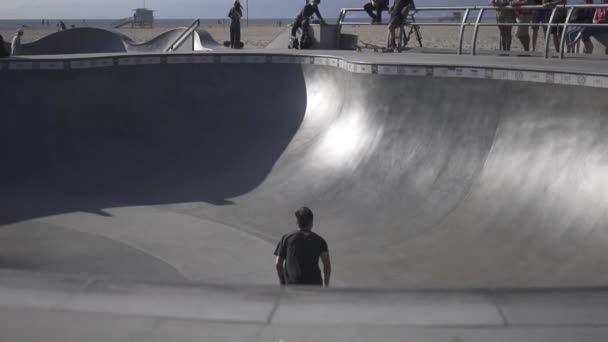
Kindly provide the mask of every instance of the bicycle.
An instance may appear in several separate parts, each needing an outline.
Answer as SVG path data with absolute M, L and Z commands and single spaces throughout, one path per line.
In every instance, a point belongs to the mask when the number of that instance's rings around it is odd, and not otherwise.
M 397 52 L 401 52 L 406 50 L 408 44 L 411 38 L 412 34 L 414 34 L 418 43 L 421 49 L 423 47 L 422 36 L 420 30 L 420 26 L 415 24 L 415 18 L 413 14 L 409 14 L 403 25 L 399 26 L 398 36 L 396 40 L 396 47 Z M 387 42 L 387 47 L 390 47 L 390 41 Z M 409 31 L 406 29 L 409 28 Z

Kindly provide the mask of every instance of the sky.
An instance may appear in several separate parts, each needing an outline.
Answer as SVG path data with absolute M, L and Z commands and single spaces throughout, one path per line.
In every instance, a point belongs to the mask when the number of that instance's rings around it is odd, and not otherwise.
M 143 0 L 0 0 L 0 19 L 35 19 L 39 18 L 60 19 L 116 19 L 131 16 L 131 9 L 143 6 Z M 146 0 L 146 7 L 156 10 L 155 17 L 160 18 L 225 18 L 233 0 Z M 296 15 L 304 4 L 303 0 L 241 0 L 244 5 L 248 1 L 250 18 L 290 18 Z M 326 18 L 334 18 L 338 16 L 340 8 L 360 6 L 370 0 L 322 0 L 321 11 Z M 489 4 L 490 0 L 416 0 L 417 6 L 432 6 L 485 5 Z

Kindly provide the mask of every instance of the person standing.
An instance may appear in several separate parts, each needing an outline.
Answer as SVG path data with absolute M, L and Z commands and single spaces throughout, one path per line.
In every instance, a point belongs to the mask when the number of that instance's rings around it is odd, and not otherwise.
M 586 34 L 588 27 L 575 26 L 573 27 L 569 27 L 566 34 L 566 43 L 568 52 L 575 52 L 575 45 L 582 40 L 584 46 L 583 51 L 585 53 L 591 53 L 593 50 L 593 45 L 588 35 Z M 575 8 L 572 12 L 570 22 L 571 23 L 589 24 L 593 22 L 593 18 L 596 10 L 593 8 Z M 585 0 L 585 4 L 594 4 L 593 0 Z
M 241 31 L 240 20 L 243 15 L 243 8 L 239 0 L 234 0 L 233 7 L 229 10 L 228 16 L 231 20 L 230 29 L 230 47 L 234 49 L 237 48 L 241 48 Z
M 2 35 L 0 35 L 0 58 L 5 58 L 10 56 L 8 49 L 6 48 L 6 44 Z
M 395 1 L 390 11 L 390 21 L 388 27 L 388 50 L 391 51 L 396 48 L 396 37 L 395 30 L 399 27 L 404 25 L 407 18 L 410 12 L 416 10 L 414 0 L 395 0 Z
M 564 6 L 568 2 L 565 0 L 543 0 L 543 5 L 548 9 L 546 12 L 546 22 L 548 23 L 552 14 L 553 8 L 558 7 L 555 12 L 550 33 L 553 37 L 553 41 L 554 45 L 556 51 L 559 52 L 560 48 L 560 41 L 561 35 L 563 31 L 563 27 L 554 26 L 557 24 L 561 24 L 565 23 L 567 12 Z
M 12 56 L 16 56 L 20 55 L 21 51 L 21 38 L 24 34 L 22 29 L 18 29 L 15 35 L 12 40 L 11 45 L 11 54 Z
M 328 287 L 330 283 L 331 271 L 331 266 L 328 247 L 327 243 L 323 238 L 312 231 L 314 217 L 312 211 L 306 207 L 302 207 L 295 212 L 297 223 L 299 229 L 295 232 L 284 235 L 276 247 L 274 254 L 276 257 L 276 270 L 281 286 L 290 285 L 312 285 Z M 323 264 L 323 276 L 319 267 L 319 259 Z
M 512 26 L 509 25 L 516 22 L 514 10 L 501 8 L 509 5 L 509 0 L 492 0 L 491 4 L 496 7 L 497 7 L 496 12 L 497 23 L 506 25 L 499 25 L 500 39 L 499 43 L 501 51 L 510 51 L 512 42 Z
M 537 47 L 538 37 L 539 30 L 542 25 L 543 27 L 543 32 L 547 33 L 546 32 L 546 26 L 540 24 L 545 23 L 546 13 L 546 9 L 533 9 L 532 12 L 532 23 L 537 25 L 531 26 L 532 32 L 532 38 L 531 43 L 532 47 L 532 51 L 535 52 Z M 542 6 L 543 2 L 542 0 L 533 0 L 533 5 L 538 6 Z
M 530 51 L 530 33 L 529 35 L 530 27 L 526 25 L 532 23 L 532 11 L 529 9 L 523 8 L 519 8 L 515 10 L 516 22 L 522 26 L 517 26 L 516 32 L 516 36 L 520 41 L 525 52 L 526 51 Z M 527 6 L 533 5 L 533 2 L 530 0 L 512 0 L 512 6 L 516 7 Z

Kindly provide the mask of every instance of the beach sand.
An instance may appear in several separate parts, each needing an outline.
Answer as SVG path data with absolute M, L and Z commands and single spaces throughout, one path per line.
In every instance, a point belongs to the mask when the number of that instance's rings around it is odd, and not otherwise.
M 457 49 L 458 43 L 459 27 L 425 27 L 421 28 L 423 39 L 424 48 Z M 284 30 L 288 28 L 269 25 L 242 25 L 242 39 L 246 48 L 263 48 Z M 361 26 L 344 26 L 341 32 L 346 33 L 358 34 L 360 42 L 366 42 L 382 46 L 386 46 L 386 26 L 382 25 L 374 26 L 365 25 Z M 144 42 L 151 39 L 168 30 L 171 27 L 157 27 L 150 29 L 140 29 L 124 28 L 115 30 L 128 36 L 137 42 Z M 498 29 L 494 27 L 480 27 L 477 49 L 495 50 L 498 48 Z M 24 43 L 33 41 L 57 31 L 55 28 L 38 27 L 24 28 L 25 33 L 22 39 Z M 229 39 L 229 27 L 221 25 L 201 26 L 201 28 L 207 30 L 220 44 L 224 41 Z M 468 50 L 471 46 L 473 28 L 469 28 L 465 31 L 463 49 Z M 13 36 L 15 31 L 11 29 L 0 29 L 0 33 L 8 42 Z M 513 45 L 513 51 L 523 51 L 520 42 L 514 36 Z M 544 45 L 544 38 L 540 29 L 537 49 L 542 50 Z

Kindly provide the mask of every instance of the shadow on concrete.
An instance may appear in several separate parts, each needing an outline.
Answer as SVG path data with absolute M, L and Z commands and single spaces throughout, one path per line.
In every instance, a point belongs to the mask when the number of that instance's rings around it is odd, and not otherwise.
M 51 202 L 36 206 L 26 205 L 28 189 L 103 199 L 116 203 L 136 205 L 198 201 L 221 205 L 231 205 L 230 198 L 249 192 L 263 181 L 300 126 L 306 109 L 306 90 L 301 68 L 294 66 L 261 65 L 255 68 L 242 65 L 216 65 L 200 65 L 103 69 L 63 72 L 4 73 L 3 79 L 15 85 L 5 92 L 2 100 L 8 109 L 4 114 L 0 148 L 4 166 L 0 172 L 4 189 L 9 193 L 13 188 L 15 196 L 7 196 L 0 219 L 0 225 L 63 212 L 82 211 L 100 213 L 99 207 L 81 207 L 76 203 Z M 25 196 L 22 207 L 17 198 Z

